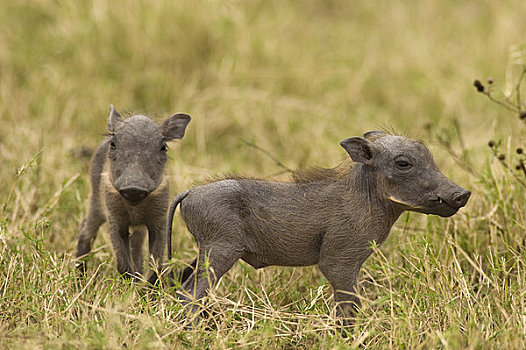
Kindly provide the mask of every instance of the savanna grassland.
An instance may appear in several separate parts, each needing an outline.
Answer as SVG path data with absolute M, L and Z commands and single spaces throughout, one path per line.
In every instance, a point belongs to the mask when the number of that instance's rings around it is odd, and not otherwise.
M 157 348 L 271 348 L 307 349 L 356 348 L 526 349 L 526 176 L 513 169 L 521 156 L 515 149 L 526 146 L 526 125 L 517 115 L 490 102 L 475 90 L 472 80 L 493 77 L 495 94 L 512 90 L 517 68 L 526 61 L 519 46 L 526 41 L 526 3 L 522 0 L 498 1 L 234 1 L 104 1 L 0 0 L 0 348 Z M 89 157 L 104 137 L 110 103 L 122 112 L 145 113 L 161 120 L 176 111 L 187 112 L 193 117 L 183 140 L 170 144 L 168 169 L 172 195 L 221 173 L 286 180 L 289 169 L 336 166 L 347 155 L 338 142 L 374 129 L 386 129 L 423 140 L 433 152 L 438 165 L 448 177 L 473 192 L 469 204 L 456 215 L 446 219 L 414 213 L 402 214 L 387 240 L 363 266 L 360 279 L 362 306 L 354 329 L 343 337 L 332 312 L 332 289 L 317 268 L 269 268 L 257 271 L 241 261 L 224 277 L 208 298 L 210 315 L 192 329 L 184 328 L 182 307 L 175 300 L 173 288 L 164 287 L 152 294 L 119 278 L 105 226 L 98 235 L 85 279 L 76 278 L 74 253 L 79 225 L 87 209 Z M 173 266 L 181 266 L 195 256 L 197 248 L 179 216 L 175 221 Z M 487 145 L 491 139 L 499 147 L 494 153 Z

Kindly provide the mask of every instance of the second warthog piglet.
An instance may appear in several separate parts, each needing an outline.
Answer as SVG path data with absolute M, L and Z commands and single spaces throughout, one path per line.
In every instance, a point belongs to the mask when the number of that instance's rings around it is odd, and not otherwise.
M 174 114 L 159 125 L 144 115 L 135 115 L 125 119 L 111 106 L 107 128 L 109 135 L 97 150 L 92 160 L 91 169 L 92 192 L 90 196 L 88 214 L 82 222 L 79 235 L 76 256 L 79 260 L 78 266 L 82 273 L 86 268 L 85 256 L 91 251 L 91 246 L 100 226 L 107 221 L 110 237 L 117 260 L 117 269 L 120 274 L 138 279 L 141 275 L 143 263 L 142 250 L 146 234 L 148 232 L 149 252 L 155 265 L 160 269 L 166 247 L 166 215 L 169 203 L 169 185 L 163 170 L 167 159 L 167 142 L 176 139 L 182 139 L 191 116 L 181 113 Z M 157 274 L 153 273 L 149 279 L 150 284 L 157 280 Z
M 349 324 L 360 302 L 356 294 L 359 271 L 363 263 L 372 252 L 372 243 L 380 244 L 385 241 L 394 223 L 405 210 L 448 217 L 454 214 L 467 203 L 471 193 L 451 181 L 440 172 L 427 148 L 420 142 L 378 131 L 371 131 L 360 137 L 351 137 L 340 143 L 354 162 L 346 161 L 334 169 L 317 169 L 296 173 L 292 182 L 282 182 L 237 178 L 229 178 L 213 182 L 187 190 L 176 197 L 170 209 L 168 231 L 170 237 L 174 209 L 180 204 L 182 217 L 199 246 L 199 255 L 181 274 L 182 290 L 177 294 L 184 303 L 204 297 L 211 286 L 241 258 L 256 269 L 272 265 L 291 266 L 317 265 L 333 287 L 337 314 L 344 319 L 344 324 Z

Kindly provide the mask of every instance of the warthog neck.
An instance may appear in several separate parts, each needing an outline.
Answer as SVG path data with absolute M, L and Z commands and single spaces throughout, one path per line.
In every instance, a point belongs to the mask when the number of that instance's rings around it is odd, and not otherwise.
M 365 234 L 369 235 L 371 241 L 373 240 L 380 244 L 387 238 L 391 228 L 403 211 L 394 205 L 388 198 L 384 190 L 382 181 L 373 167 L 361 164 L 356 164 L 351 170 L 348 177 L 342 181 L 347 181 L 346 186 L 348 189 L 347 205 L 353 209 L 351 214 L 356 222 L 357 229 Z
M 400 208 L 393 205 L 384 189 L 385 185 L 374 168 L 360 163 L 354 163 L 345 161 L 336 167 L 331 169 L 316 168 L 297 172 L 293 174 L 294 183 L 299 184 L 299 188 L 308 192 L 314 207 L 324 212 L 324 208 L 339 212 L 344 211 L 348 213 L 356 220 L 367 220 L 371 217 L 379 218 L 390 227 L 395 222 L 402 212 Z

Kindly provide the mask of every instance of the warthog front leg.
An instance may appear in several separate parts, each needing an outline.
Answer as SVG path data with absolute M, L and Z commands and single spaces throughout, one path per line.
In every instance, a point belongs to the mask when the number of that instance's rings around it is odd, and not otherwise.
M 132 234 L 130 237 L 130 244 L 131 256 L 134 266 L 134 271 L 138 274 L 142 274 L 143 268 L 143 246 L 146 235 L 146 227 L 142 226 L 137 227 L 133 227 Z
M 137 278 L 137 277 L 133 262 L 131 258 L 130 247 L 130 238 L 129 231 L 127 226 L 122 226 L 109 220 L 109 232 L 111 241 L 116 255 L 117 263 L 117 270 L 123 277 L 128 278 Z
M 351 286 L 346 287 L 346 289 L 339 289 L 332 283 L 334 290 L 334 298 L 336 311 L 336 315 L 342 318 L 342 325 L 346 327 L 348 326 L 352 326 L 354 322 L 354 318 L 360 307 L 361 303 L 359 298 L 356 293 L 357 291 L 357 285 Z
M 341 318 L 342 325 L 345 327 L 353 325 L 355 315 L 359 309 L 361 302 L 357 294 L 357 282 L 361 263 L 354 262 L 346 264 L 346 260 L 333 257 L 327 258 L 320 260 L 319 266 L 321 271 L 332 285 L 334 292 L 334 299 L 336 311 L 336 315 Z
M 164 254 L 166 247 L 166 239 L 165 232 L 164 219 L 156 225 L 148 225 L 149 241 L 149 262 L 152 267 L 152 274 L 148 280 L 149 283 L 153 285 L 158 281 L 159 277 L 158 272 L 163 268 Z
M 99 199 L 91 195 L 88 213 L 82 222 L 78 237 L 78 240 L 76 252 L 76 258 L 81 258 L 89 253 L 93 242 L 96 237 L 99 228 L 106 220 L 105 216 L 102 211 Z M 88 264 L 84 261 L 79 260 L 77 263 L 77 268 L 80 273 L 84 274 Z

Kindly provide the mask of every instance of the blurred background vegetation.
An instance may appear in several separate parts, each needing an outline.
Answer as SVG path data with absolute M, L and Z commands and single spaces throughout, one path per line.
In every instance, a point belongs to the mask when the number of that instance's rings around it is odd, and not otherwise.
M 15 276 L 40 261 L 44 250 L 49 259 L 63 260 L 61 276 L 68 276 L 79 223 L 87 208 L 89 157 L 105 135 L 109 104 L 123 112 L 148 114 L 160 120 L 177 111 L 193 115 L 185 139 L 171 146 L 168 168 L 173 194 L 216 175 L 228 173 L 283 179 L 288 177 L 272 159 L 247 143 L 263 148 L 291 168 L 336 166 L 346 156 L 339 141 L 379 127 L 415 137 L 428 144 L 445 175 L 474 192 L 468 207 L 458 217 L 442 220 L 411 214 L 403 219 L 381 250 L 390 264 L 398 265 L 402 250 L 421 238 L 426 244 L 416 246 L 413 258 L 429 257 L 427 249 L 435 249 L 436 255 L 458 244 L 469 257 L 459 254 L 468 272 L 478 273 L 472 262 L 492 265 L 485 249 L 496 241 L 490 220 L 498 223 L 495 235 L 502 235 L 495 252 L 513 253 L 524 234 L 524 192 L 495 162 L 487 145 L 490 138 L 501 143 L 507 157 L 513 157 L 514 144 L 524 144 L 525 128 L 516 117 L 479 97 L 472 81 L 493 76 L 495 88 L 505 89 L 509 49 L 524 43 L 526 3 L 521 0 L 497 1 L 345 1 L 341 0 L 271 1 L 168 1 L 106 1 L 0 0 L 0 199 L 2 266 L 5 282 L 0 292 L 0 302 L 7 311 L 0 318 L 0 329 L 13 341 L 22 334 L 31 342 L 43 338 L 52 343 L 64 332 L 74 334 L 76 329 L 61 325 L 64 320 L 60 306 L 52 316 L 29 312 L 31 302 L 40 303 L 41 287 L 22 288 Z M 525 309 L 509 303 L 510 291 L 503 291 L 502 320 L 491 320 L 491 311 L 466 330 L 458 327 L 464 314 L 446 320 L 440 312 L 427 321 L 426 307 L 407 319 L 407 325 L 386 326 L 384 320 L 372 325 L 366 322 L 375 311 L 365 305 L 360 342 L 371 345 L 389 344 L 388 336 L 410 347 L 428 341 L 427 347 L 495 343 L 524 344 Z M 255 272 L 240 264 L 221 287 L 223 295 L 236 289 L 236 277 L 245 288 L 265 288 L 264 281 L 282 269 Z M 290 269 L 284 279 L 296 281 L 285 289 L 316 291 L 320 285 L 329 299 L 331 289 L 315 269 Z M 272 340 L 276 333 L 264 327 L 249 341 L 267 340 L 270 347 L 288 344 L 322 347 L 327 338 L 284 336 L 284 343 Z M 196 252 L 191 238 L 178 220 L 177 246 L 184 261 Z M 114 275 L 108 238 L 100 235 L 96 260 L 109 262 L 102 275 Z M 525 298 L 524 271 L 515 276 L 517 298 Z M 42 317 L 55 320 L 47 329 L 19 327 L 42 322 Z M 385 270 L 379 260 L 368 265 L 368 277 Z M 243 341 L 223 335 L 229 341 L 211 344 L 218 347 L 240 345 Z M 367 297 L 380 297 L 386 291 L 376 285 Z M 96 346 L 94 333 L 85 329 L 86 343 Z M 167 333 L 164 344 L 178 344 L 177 335 Z M 272 303 L 287 305 L 278 296 L 286 287 L 280 286 Z M 394 286 L 390 292 L 403 293 L 411 284 Z M 27 247 L 29 242 L 43 244 L 35 251 Z M 127 345 L 140 343 L 130 333 Z M 410 281 L 413 272 L 408 264 L 409 274 L 399 277 Z M 292 292 L 291 300 L 301 298 L 302 292 Z M 184 344 L 201 344 L 198 336 Z M 252 286 L 243 277 L 246 273 L 254 279 Z M 501 214 L 501 219 L 487 216 L 493 211 Z M 328 312 L 321 304 L 315 314 Z M 490 296 L 496 292 L 488 288 L 483 295 Z M 418 322 L 422 328 L 405 329 Z M 78 287 L 67 285 L 75 296 Z M 234 299 L 245 300 L 241 291 Z M 435 300 L 441 308 L 442 295 Z M 470 222 L 470 217 L 487 218 Z M 102 346 L 112 347 L 110 340 Z

